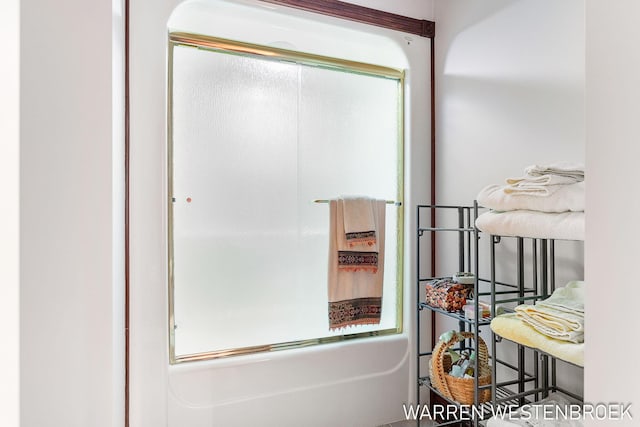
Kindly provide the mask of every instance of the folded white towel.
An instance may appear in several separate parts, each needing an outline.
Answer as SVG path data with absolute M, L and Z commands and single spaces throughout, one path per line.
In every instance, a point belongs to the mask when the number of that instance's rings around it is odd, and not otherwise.
M 573 240 L 584 240 L 585 231 L 584 212 L 572 212 L 552 213 L 524 210 L 515 210 L 507 212 L 488 211 L 482 214 L 477 218 L 476 223 L 478 229 L 489 234 L 503 236 L 513 236 L 548 239 Z
M 585 177 L 584 166 L 578 163 L 560 162 L 554 164 L 544 165 L 532 165 L 525 168 L 524 176 L 520 177 L 506 179 L 507 186 L 504 192 L 525 194 L 538 193 L 541 195 L 550 195 L 552 190 L 546 188 L 547 186 L 564 185 L 583 181 Z
M 502 185 L 490 185 L 482 189 L 478 195 L 477 200 L 480 205 L 491 209 L 501 211 L 528 210 L 546 212 L 551 212 L 584 211 L 585 205 L 585 186 L 584 181 L 569 185 L 562 185 L 546 186 L 548 194 L 544 197 L 538 192 L 509 193 L 505 191 L 506 186 Z
M 556 187 L 560 185 L 574 184 L 583 180 L 576 180 L 575 178 L 556 175 L 546 175 L 534 176 L 527 175 L 517 178 L 506 178 L 507 185 L 504 191 L 507 193 L 536 194 L 544 196 L 552 194 L 555 188 L 547 188 L 550 187 Z
M 573 178 L 577 181 L 582 181 L 585 176 L 585 169 L 583 164 L 574 162 L 561 161 L 547 165 L 532 165 L 525 168 L 525 174 L 532 176 L 554 175 Z

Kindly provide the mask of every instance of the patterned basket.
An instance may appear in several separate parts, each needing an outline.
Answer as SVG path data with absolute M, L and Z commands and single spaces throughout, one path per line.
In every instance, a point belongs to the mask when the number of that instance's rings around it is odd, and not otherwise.
M 430 376 L 432 384 L 442 395 L 461 404 L 470 405 L 474 404 L 474 378 L 462 378 L 454 377 L 448 374 L 445 365 L 450 363 L 445 360 L 445 356 L 449 348 L 457 343 L 466 339 L 476 339 L 474 334 L 469 332 L 457 332 L 447 341 L 440 340 L 434 348 L 430 364 Z M 482 338 L 478 336 L 478 353 L 476 359 L 476 369 L 479 369 L 478 384 L 481 386 L 491 384 L 491 369 L 488 364 L 488 350 L 486 344 Z M 479 390 L 479 403 L 484 403 L 491 399 L 491 389 Z
M 425 302 L 430 306 L 442 309 L 451 312 L 462 310 L 472 289 L 470 286 L 454 282 L 450 279 L 435 279 L 426 283 L 425 290 Z

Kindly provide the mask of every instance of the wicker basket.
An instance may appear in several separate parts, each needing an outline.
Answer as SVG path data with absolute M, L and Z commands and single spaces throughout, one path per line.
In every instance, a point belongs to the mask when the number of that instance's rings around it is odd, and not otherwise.
M 476 339 L 474 334 L 469 332 L 457 332 L 447 341 L 439 341 L 434 348 L 430 364 L 430 376 L 432 384 L 442 395 L 461 404 L 470 405 L 474 404 L 474 378 L 460 378 L 449 375 L 445 370 L 447 362 L 445 358 L 448 349 L 457 343 L 466 339 Z M 482 338 L 478 336 L 478 353 L 476 359 L 476 369 L 479 369 L 478 385 L 483 386 L 491 383 L 491 369 L 488 364 L 488 352 L 486 344 Z M 491 399 L 491 389 L 479 390 L 479 403 L 484 403 Z

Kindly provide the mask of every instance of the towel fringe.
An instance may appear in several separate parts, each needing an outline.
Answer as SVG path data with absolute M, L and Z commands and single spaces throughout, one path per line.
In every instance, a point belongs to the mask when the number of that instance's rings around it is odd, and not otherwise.
M 359 272 L 361 271 L 366 272 L 377 273 L 378 269 L 377 267 L 369 267 L 365 266 L 357 267 L 345 267 L 347 266 L 338 268 L 342 271 L 351 272 Z
M 333 302 L 329 302 L 329 322 L 330 330 L 336 330 L 348 326 L 356 325 L 379 324 L 380 320 L 382 299 L 378 297 L 367 297 Z

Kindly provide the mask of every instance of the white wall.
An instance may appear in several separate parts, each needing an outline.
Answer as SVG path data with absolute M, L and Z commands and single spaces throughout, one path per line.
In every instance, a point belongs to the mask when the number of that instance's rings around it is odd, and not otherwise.
M 466 0 L 441 0 L 435 2 L 436 26 L 436 86 L 437 196 L 439 203 L 471 203 L 483 185 L 502 182 L 507 176 L 519 176 L 526 165 L 561 160 L 584 161 L 584 8 L 582 0 L 489 0 L 478 2 Z
M 131 162 L 132 328 L 131 426 L 166 425 L 174 426 L 246 425 L 251 420 L 266 425 L 337 425 L 370 426 L 402 418 L 402 403 L 408 401 L 414 388 L 410 371 L 412 346 L 409 334 L 305 349 L 169 367 L 167 353 L 166 257 L 165 86 L 167 20 L 176 2 L 132 2 L 131 18 L 132 62 Z M 210 15 L 203 12 L 200 22 L 215 31 L 214 35 L 261 43 L 288 42 L 303 50 L 330 55 L 348 54 L 366 62 L 385 61 L 381 56 L 388 43 L 400 46 L 409 58 L 411 69 L 408 77 L 410 124 L 407 130 L 407 207 L 427 199 L 426 186 L 411 186 L 412 182 L 428 183 L 428 171 L 423 165 L 428 162 L 428 93 L 428 40 L 415 37 L 409 47 L 402 34 L 379 37 L 383 30 L 323 17 L 306 21 L 305 26 L 324 30 L 300 31 L 300 20 L 296 26 L 293 16 L 303 16 L 303 12 L 287 12 L 278 17 L 283 8 L 261 5 L 231 16 L 220 8 Z M 405 298 L 409 298 L 413 275 L 411 256 L 409 251 L 407 257 Z M 405 325 L 414 317 L 410 304 L 406 304 Z M 252 31 L 247 22 L 262 23 L 261 32 Z M 354 49 L 362 40 L 376 40 L 363 49 Z M 429 12 L 418 8 L 415 13 L 421 16 Z M 407 231 L 412 230 L 413 223 L 406 221 Z M 407 233 L 407 247 L 414 247 Z M 238 0 L 239 6 L 254 3 Z M 235 2 L 213 2 L 218 6 Z
M 617 368 L 628 364 L 627 356 L 638 354 L 640 336 L 633 306 L 640 296 L 640 290 L 635 279 L 637 273 L 638 255 L 637 243 L 640 238 L 640 229 L 636 226 L 640 204 L 635 191 L 630 190 L 638 183 L 637 160 L 640 156 L 638 117 L 640 93 L 638 78 L 640 74 L 640 52 L 637 47 L 640 33 L 637 23 L 640 13 L 640 4 L 632 0 L 606 2 L 586 0 L 586 26 L 587 162 L 589 173 L 589 184 L 587 202 L 587 221 L 586 274 L 589 287 L 586 300 L 587 322 L 586 337 L 585 400 L 592 402 L 620 402 L 633 404 L 632 412 L 636 419 L 614 423 L 621 426 L 637 425 L 640 414 L 640 390 L 636 381 L 637 375 L 624 368 Z M 588 422 L 587 425 L 613 425 L 613 422 Z
M 123 425 L 122 322 L 114 313 L 123 301 L 114 300 L 114 289 L 124 284 L 114 268 L 114 253 L 122 256 L 122 248 L 116 248 L 115 223 L 122 219 L 122 212 L 114 212 L 114 168 L 112 162 L 112 0 L 54 2 L 38 0 L 21 0 L 20 89 L 20 276 L 21 425 L 25 427 L 55 426 L 64 427 L 100 427 Z
M 437 203 L 442 204 L 471 204 L 480 190 L 488 184 L 501 184 L 507 176 L 521 176 L 526 165 L 566 160 L 581 162 L 585 161 L 584 28 L 584 2 L 580 0 L 485 0 L 478 2 L 466 0 L 441 0 L 435 2 L 436 32 L 436 159 Z M 560 246 L 555 257 L 564 261 L 557 265 L 557 286 L 583 277 L 583 244 Z M 455 253 L 447 252 L 456 242 L 439 240 L 438 275 L 451 274 L 457 267 Z M 581 370 L 564 365 L 561 369 L 562 385 L 573 391 L 582 391 Z M 489 241 L 480 238 L 480 277 L 489 278 Z M 515 280 L 515 257 L 498 264 L 499 280 Z M 513 356 L 513 347 L 498 346 L 499 355 L 506 359 Z M 508 252 L 515 242 L 505 238 L 498 251 Z M 457 325 L 440 322 L 437 329 L 449 329 Z M 525 280 L 531 281 L 531 274 L 527 271 Z M 485 340 L 489 340 L 487 327 Z
M 3 315 L 3 343 L 0 355 L 0 418 L 0 425 L 8 427 L 17 427 L 19 423 L 19 285 L 19 163 L 19 85 L 20 79 L 19 70 L 19 39 L 20 25 L 18 0 L 3 2 L 3 11 L 0 15 L 0 39 L 4 40 L 3 49 L 3 63 L 0 69 L 0 91 L 2 98 L 0 105 L 0 127 L 2 134 L 0 145 L 0 180 L 3 184 L 3 207 L 0 211 L 0 271 L 2 271 L 2 284 L 0 288 L 0 311 Z
M 3 283 L 1 300 L 6 331 L 3 349 L 2 392 L 11 395 L 2 401 L 2 425 L 11 425 L 17 418 L 15 367 L 17 363 L 17 312 L 11 308 L 17 292 L 17 216 L 11 206 L 18 206 L 16 161 L 18 108 L 17 81 L 22 79 L 22 180 L 22 262 L 21 320 L 25 323 L 22 333 L 23 426 L 95 426 L 122 425 L 114 414 L 120 405 L 110 396 L 122 372 L 113 368 L 112 307 L 111 239 L 106 235 L 111 227 L 111 157 L 110 153 L 111 25 L 110 1 L 52 3 L 41 0 L 4 1 L 1 31 L 10 60 L 1 73 L 3 143 L 0 156 L 5 205 L 2 214 Z M 570 42 L 574 47 L 563 54 L 552 53 L 553 61 L 545 59 L 549 53 L 535 48 L 540 61 L 519 56 L 528 52 L 516 46 L 541 43 L 549 23 L 548 1 L 540 9 L 512 14 L 512 24 L 490 25 L 491 20 L 531 5 L 531 1 L 498 1 L 468 2 L 445 0 L 436 3 L 438 75 L 438 142 L 454 151 L 441 151 L 439 183 L 447 176 L 482 182 L 516 172 L 537 153 L 547 154 L 551 134 L 570 142 L 566 154 L 583 154 L 579 141 L 585 127 L 575 115 L 583 101 L 578 89 L 579 31 L 559 31 L 557 25 L 551 25 L 554 50 Z M 629 360 L 624 346 L 638 338 L 626 310 L 618 310 L 639 298 L 633 281 L 638 228 L 631 227 L 638 205 L 618 183 L 635 183 L 635 160 L 638 156 L 636 117 L 640 68 L 635 42 L 640 36 L 636 21 L 640 11 L 636 1 L 607 2 L 586 0 L 587 88 L 586 162 L 592 178 L 587 205 L 589 223 L 586 272 L 588 282 L 621 285 L 593 288 L 587 295 L 587 307 L 597 307 L 597 319 L 588 315 L 588 342 L 585 386 L 586 400 L 640 402 L 636 385 L 620 367 Z M 457 77 L 446 70 L 447 52 L 463 45 L 463 33 L 474 33 L 460 53 L 484 53 L 490 57 L 469 63 L 470 72 L 498 64 L 517 68 L 502 76 L 495 70 L 483 73 L 495 76 L 484 81 L 479 76 Z M 434 3 L 421 0 L 358 2 L 428 19 Z M 456 154 L 489 158 L 487 146 L 507 150 L 513 163 L 497 162 L 479 169 Z M 474 184 L 440 189 L 441 201 L 463 202 L 475 196 Z M 17 77 L 17 5 L 22 4 L 22 70 Z M 577 2 L 554 2 L 554 7 L 574 10 L 558 16 L 582 21 Z M 454 160 L 463 162 L 465 174 L 456 174 L 456 168 L 442 169 Z M 499 112 L 507 117 L 507 127 L 490 126 Z M 548 89 L 556 83 L 563 96 L 552 96 Z M 544 75 L 544 66 L 556 77 L 540 79 L 533 75 Z M 543 89 L 539 98 L 534 92 L 537 84 Z M 517 75 L 529 74 L 526 85 Z M 162 415 L 164 405 L 154 409 Z M 164 37 L 161 30 L 151 37 Z
M 615 368 L 627 365 L 629 354 L 637 354 L 638 333 L 631 313 L 639 292 L 634 280 L 637 254 L 638 228 L 634 226 L 640 206 L 627 190 L 637 182 L 636 161 L 639 155 L 637 116 L 639 94 L 640 56 L 636 45 L 640 32 L 636 24 L 640 11 L 640 4 L 631 0 L 613 3 L 596 0 L 559 2 L 519 0 L 473 2 L 444 0 L 436 2 L 437 116 L 439 202 L 452 203 L 470 200 L 476 195 L 479 184 L 520 172 L 521 166 L 538 161 L 554 160 L 554 154 L 585 160 L 588 175 L 585 277 L 589 287 L 587 294 L 587 320 L 584 383 L 585 401 L 632 403 L 635 417 L 640 396 L 628 370 Z M 612 425 L 606 421 L 587 421 L 586 425 Z M 627 420 L 614 425 L 634 425 L 638 421 Z

